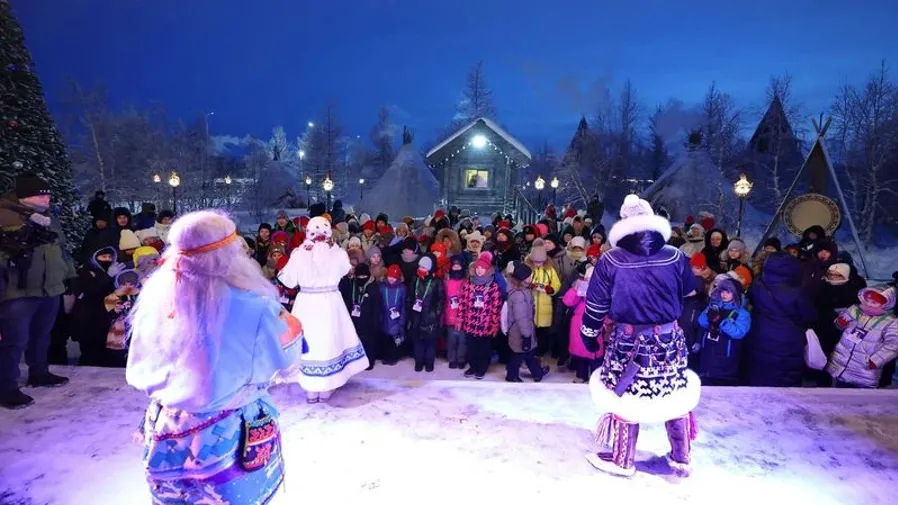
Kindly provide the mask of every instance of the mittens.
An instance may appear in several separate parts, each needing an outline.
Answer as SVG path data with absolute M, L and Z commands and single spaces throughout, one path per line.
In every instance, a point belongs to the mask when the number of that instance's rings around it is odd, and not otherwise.
M 555 292 L 554 288 L 551 287 L 553 286 L 547 285 L 544 288 L 545 293 L 550 296 L 554 294 Z
M 122 263 L 114 263 L 108 268 L 107 273 L 110 277 L 114 277 L 123 271 L 126 270 L 126 266 Z
M 854 320 L 847 312 L 843 312 L 843 313 L 839 315 L 835 322 L 838 328 L 843 330 L 849 327 Z
M 522 349 L 524 352 L 528 352 L 531 350 L 532 342 L 532 337 L 528 336 L 523 336 L 522 339 Z
M 286 266 L 289 260 L 289 259 L 286 255 L 282 255 L 277 261 L 275 266 L 277 271 L 283 270 Z

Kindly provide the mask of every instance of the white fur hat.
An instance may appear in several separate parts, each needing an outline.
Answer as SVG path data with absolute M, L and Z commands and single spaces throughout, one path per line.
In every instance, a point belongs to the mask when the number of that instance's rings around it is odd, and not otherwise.
M 306 228 L 306 242 L 320 242 L 331 238 L 332 234 L 331 226 L 328 220 L 323 217 L 319 216 L 311 219 Z
M 121 251 L 136 249 L 141 246 L 141 242 L 133 231 L 125 229 L 120 232 L 119 248 Z
M 634 194 L 631 194 L 626 196 L 620 210 L 620 217 L 623 219 L 639 216 L 651 215 L 655 214 L 649 202 L 645 201 Z
M 620 211 L 621 220 L 613 225 L 608 235 L 608 241 L 612 247 L 616 247 L 619 240 L 629 235 L 640 232 L 653 231 L 660 233 L 665 242 L 670 239 L 672 233 L 671 226 L 668 220 L 661 216 L 656 215 L 648 202 L 631 193 L 625 199 Z

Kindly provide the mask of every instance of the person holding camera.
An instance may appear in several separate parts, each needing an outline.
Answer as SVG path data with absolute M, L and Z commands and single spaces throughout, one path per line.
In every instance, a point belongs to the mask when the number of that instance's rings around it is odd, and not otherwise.
M 67 383 L 69 379 L 49 373 L 48 352 L 51 332 L 67 282 L 75 276 L 74 265 L 64 252 L 64 238 L 59 224 L 49 216 L 51 190 L 48 182 L 32 173 L 24 173 L 16 178 L 14 190 L 0 197 L 0 336 L 0 406 L 7 408 L 21 408 L 32 404 L 34 399 L 19 390 L 19 363 L 24 353 L 29 368 L 28 385 L 34 387 L 54 387 Z
M 751 316 L 742 303 L 742 287 L 734 280 L 724 278 L 710 294 L 710 305 L 699 315 L 698 324 L 704 331 L 700 344 L 699 361 L 699 374 L 703 385 L 716 386 L 737 386 L 739 382 L 739 367 L 741 358 L 742 342 L 751 327 Z

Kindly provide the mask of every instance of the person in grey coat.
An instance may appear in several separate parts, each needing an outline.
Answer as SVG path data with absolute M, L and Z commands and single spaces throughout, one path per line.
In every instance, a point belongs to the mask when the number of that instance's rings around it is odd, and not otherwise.
M 514 262 L 512 273 L 508 276 L 509 292 L 507 301 L 508 335 L 509 346 L 513 353 L 507 365 L 506 382 L 522 382 L 519 373 L 521 365 L 526 363 L 535 382 L 540 382 L 549 371 L 549 367 L 543 367 L 535 353 L 536 346 L 535 339 L 534 306 L 533 296 L 530 287 L 530 283 L 533 274 L 532 269 L 522 262 Z

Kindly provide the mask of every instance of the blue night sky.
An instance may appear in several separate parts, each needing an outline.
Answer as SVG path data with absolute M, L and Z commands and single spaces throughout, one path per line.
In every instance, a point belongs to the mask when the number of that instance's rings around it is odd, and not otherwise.
M 100 79 L 108 84 L 113 105 L 163 103 L 173 116 L 189 117 L 213 110 L 212 134 L 266 136 L 280 123 L 294 139 L 329 99 L 335 102 L 348 133 L 367 135 L 380 104 L 392 105 L 398 122 L 410 125 L 425 139 L 450 120 L 469 65 L 483 58 L 489 83 L 494 90 L 500 121 L 525 142 L 567 142 L 581 113 L 592 114 L 596 101 L 589 89 L 607 81 L 615 90 L 629 77 L 649 107 L 672 96 L 694 104 L 713 80 L 743 105 L 759 107 L 770 74 L 791 72 L 796 95 L 812 114 L 824 110 L 842 79 L 858 82 L 878 67 L 879 60 L 898 61 L 894 22 L 898 17 L 896 0 L 763 0 L 736 2 L 700 0 L 608 2 L 587 0 L 549 2 L 532 0 L 284 0 L 13 0 L 52 106 L 70 76 L 87 85 Z

